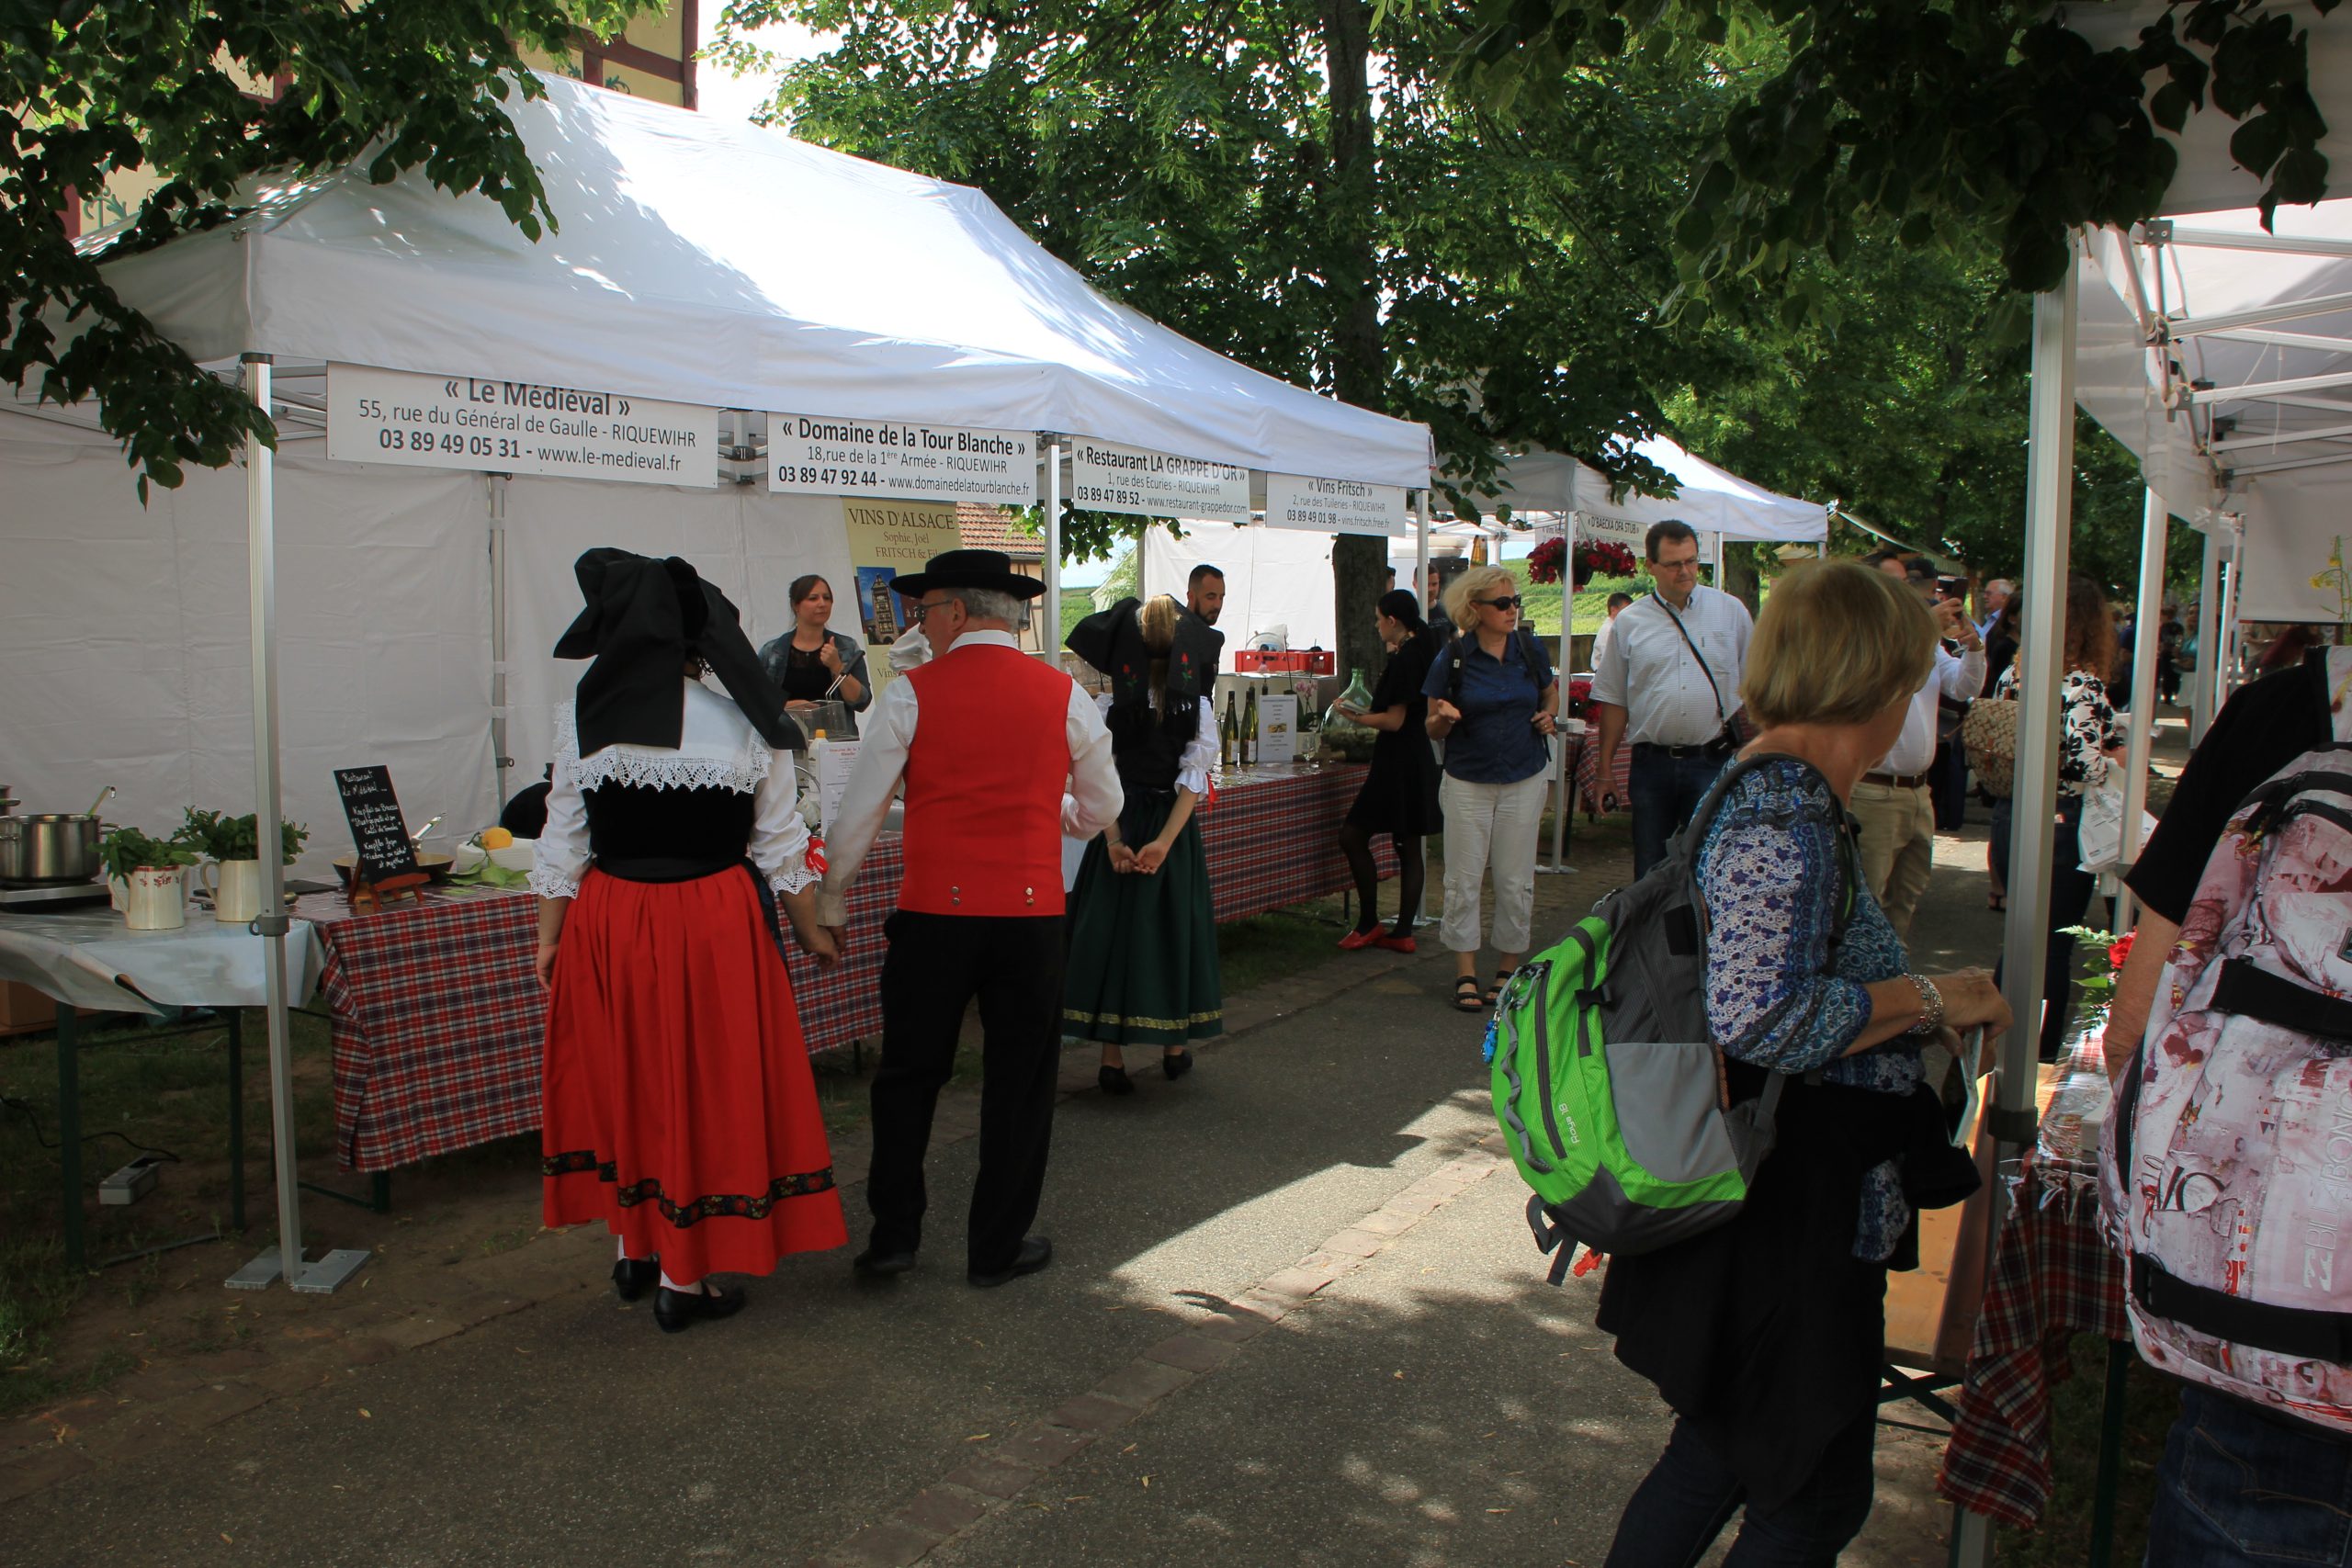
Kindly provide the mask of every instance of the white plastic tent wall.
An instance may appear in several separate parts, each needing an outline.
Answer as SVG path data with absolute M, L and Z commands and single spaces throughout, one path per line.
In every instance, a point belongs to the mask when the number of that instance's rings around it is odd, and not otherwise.
M 1282 626 L 1289 649 L 1337 649 L 1336 613 L 1330 561 L 1334 546 L 1331 535 L 1272 527 L 1193 523 L 1181 539 L 1157 525 L 1142 536 L 1142 584 L 1146 596 L 1165 593 L 1183 600 L 1192 568 L 1206 562 L 1225 573 L 1227 596 L 1218 626 L 1227 637 L 1226 671 L 1232 671 L 1231 650 L 1249 646 L 1255 634 Z

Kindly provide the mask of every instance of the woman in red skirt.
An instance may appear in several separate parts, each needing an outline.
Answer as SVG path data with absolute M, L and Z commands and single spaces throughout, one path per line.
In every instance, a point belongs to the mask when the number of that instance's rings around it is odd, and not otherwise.
M 817 923 L 792 754 L 800 743 L 729 603 L 685 563 L 598 548 L 576 563 L 587 607 L 555 648 L 557 658 L 594 658 L 572 702 L 558 709 L 552 791 L 530 881 L 541 898 L 537 971 L 549 990 L 542 1124 L 545 1220 L 552 1227 L 603 1220 L 619 1239 L 614 1285 L 625 1301 L 655 1288 L 654 1318 L 666 1333 L 740 1311 L 744 1294 L 706 1282 L 712 1272 L 766 1275 L 786 1254 L 842 1246 L 846 1230 L 783 953 L 779 904 L 802 948 L 826 965 L 838 961 L 831 936 Z M 727 697 L 701 683 L 705 671 L 720 676 Z

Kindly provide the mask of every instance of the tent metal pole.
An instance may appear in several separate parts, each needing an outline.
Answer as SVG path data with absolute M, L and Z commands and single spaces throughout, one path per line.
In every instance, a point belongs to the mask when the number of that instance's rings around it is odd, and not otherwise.
M 263 942 L 267 1036 L 278 1228 L 277 1247 L 263 1252 L 223 1282 L 232 1289 L 261 1290 L 281 1276 L 298 1292 L 331 1292 L 366 1260 L 367 1252 L 335 1252 L 317 1265 L 306 1265 L 302 1251 L 296 1124 L 290 1065 L 290 1024 L 286 979 L 286 948 L 290 928 L 286 905 L 279 768 L 275 584 L 274 448 L 251 434 L 245 442 L 257 853 L 262 870 L 262 912 L 249 929 Z M 271 409 L 272 357 L 249 352 L 241 356 L 247 395 L 266 416 Z
M 2148 765 L 2151 751 L 2169 517 L 2165 502 L 2151 489 L 2145 494 L 2135 627 L 2130 714 L 2123 790 L 2123 817 L 2127 833 L 2125 867 L 2135 863 L 2141 845 L 2136 829 L 2146 803 Z M 2132 928 L 2132 896 L 2127 888 L 2119 893 L 2115 922 L 2120 931 Z
M 2019 699 L 2008 910 L 2005 929 L 2003 988 L 2015 1021 L 2000 1043 L 2000 1063 L 1986 1123 L 1996 1141 L 1996 1162 L 2034 1139 L 2037 1055 L 2050 911 L 2065 586 L 2069 569 L 2075 426 L 2075 367 L 2080 260 L 2075 251 L 2059 288 L 2034 299 L 2024 556 Z M 1991 1536 L 1961 1509 L 1955 1520 L 1954 1568 L 1986 1568 L 1991 1559 Z M 1997 1244 L 2004 1203 L 2000 1183 L 1993 1190 L 1987 1250 Z
M 1561 874 L 1574 874 L 1576 868 L 1564 862 L 1567 821 L 1572 808 L 1573 781 L 1568 764 L 1565 729 L 1555 740 L 1553 833 L 1550 864 L 1538 870 Z M 1573 670 L 1573 630 L 1576 592 L 1573 564 L 1576 547 L 1575 511 L 1569 510 L 1564 519 L 1563 615 L 1558 673 L 1563 682 Z M 1564 688 L 1559 716 L 1563 721 L 1567 717 L 1566 692 Z
M 2230 694 L 2238 660 L 2241 629 L 2236 607 L 2242 560 L 2233 550 L 2222 562 L 2223 582 L 2218 638 L 2221 654 L 2213 672 L 2213 709 L 2217 715 Z
M 2209 529 L 2203 538 L 2196 623 L 2192 629 L 2198 645 L 2199 669 L 2190 683 L 2191 707 L 2189 738 L 2192 747 L 2200 742 L 2214 716 L 2216 683 L 2213 674 L 2221 660 L 2216 629 L 2222 596 L 2222 565 L 2221 540 Z
M 493 818 L 514 792 L 512 771 L 516 763 L 510 748 L 508 640 L 506 498 L 508 477 L 503 473 L 486 476 L 492 658 L 491 734 L 493 754 L 493 796 L 488 807 Z
M 1050 663 L 1058 665 L 1060 646 L 1061 472 L 1063 447 L 1057 439 L 1047 446 L 1045 541 L 1046 547 L 1045 577 L 1046 590 L 1041 624 L 1041 655 Z

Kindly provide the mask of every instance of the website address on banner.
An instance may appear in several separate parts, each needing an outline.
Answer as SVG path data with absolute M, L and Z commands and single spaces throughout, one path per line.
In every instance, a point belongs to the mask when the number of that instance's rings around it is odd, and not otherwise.
M 537 449 L 538 460 L 551 468 L 587 468 L 597 467 L 631 468 L 660 472 L 676 472 L 684 466 L 676 455 L 626 451 L 542 447 Z

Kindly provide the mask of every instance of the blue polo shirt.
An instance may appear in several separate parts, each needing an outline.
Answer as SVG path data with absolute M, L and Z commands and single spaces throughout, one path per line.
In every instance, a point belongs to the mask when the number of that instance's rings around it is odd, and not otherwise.
M 1433 663 L 1421 689 L 1429 698 L 1453 700 L 1463 715 L 1446 739 L 1444 772 L 1464 783 L 1506 784 L 1520 782 L 1543 771 L 1548 763 L 1548 742 L 1532 725 L 1542 693 L 1556 680 L 1540 643 L 1530 635 L 1513 634 L 1500 660 L 1484 651 L 1474 636 L 1458 636 Z M 1460 693 L 1453 694 L 1455 660 L 1461 660 Z

